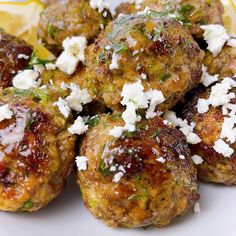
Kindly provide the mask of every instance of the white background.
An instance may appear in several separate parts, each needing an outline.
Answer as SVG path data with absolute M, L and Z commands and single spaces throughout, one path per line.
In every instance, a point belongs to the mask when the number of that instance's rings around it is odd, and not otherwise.
M 179 219 L 169 226 L 161 229 L 150 227 L 145 229 L 111 229 L 107 227 L 101 222 L 93 218 L 85 208 L 84 208 L 79 190 L 75 183 L 73 175 L 61 195 L 46 207 L 35 213 L 10 213 L 0 212 L 0 236 L 61 236 L 119 236 L 195 236 L 236 236 L 236 187 L 231 187 L 212 185 L 200 184 L 201 204 L 201 213 L 196 215 L 191 212 L 189 215 Z M 112 1 L 118 3 L 120 0 Z

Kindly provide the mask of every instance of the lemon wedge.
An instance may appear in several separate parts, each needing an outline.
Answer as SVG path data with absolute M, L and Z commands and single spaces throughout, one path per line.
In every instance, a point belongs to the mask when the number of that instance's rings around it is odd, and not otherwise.
M 225 11 L 223 19 L 224 19 L 224 24 L 227 30 L 230 34 L 236 34 L 236 1 L 234 0 L 221 0 L 224 6 Z
M 0 28 L 4 29 L 4 31 L 19 38 L 23 39 L 34 47 L 35 54 L 39 57 L 43 59 L 50 60 L 54 59 L 53 54 L 48 51 L 44 46 L 39 43 L 37 36 L 37 29 L 40 18 L 40 13 L 44 10 L 45 6 L 38 0 L 30 0 L 23 2 L 0 2 Z

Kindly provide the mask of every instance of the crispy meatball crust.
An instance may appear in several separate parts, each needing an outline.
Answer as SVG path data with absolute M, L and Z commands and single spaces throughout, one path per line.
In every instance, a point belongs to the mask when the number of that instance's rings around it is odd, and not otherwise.
M 62 44 L 63 40 L 67 37 L 76 36 L 84 36 L 90 43 L 97 37 L 101 30 L 102 24 L 105 28 L 106 25 L 111 19 L 110 13 L 106 11 L 108 16 L 104 17 L 102 12 L 101 14 L 96 10 L 91 8 L 88 1 L 79 0 L 77 1 L 71 1 L 64 3 L 60 2 L 50 5 L 42 12 L 40 21 L 39 26 L 38 35 L 42 40 L 45 44 L 46 47 L 55 52 L 59 52 L 62 51 Z
M 122 119 L 114 115 L 101 115 L 97 125 L 89 130 L 82 142 L 80 151 L 80 155 L 88 158 L 88 166 L 87 170 L 78 172 L 77 176 L 85 206 L 96 218 L 101 219 L 109 226 L 114 227 L 129 227 L 129 228 L 153 225 L 160 227 L 169 224 L 172 219 L 187 212 L 199 198 L 198 191 L 198 185 L 196 179 L 196 170 L 190 158 L 190 152 L 184 136 L 181 132 L 174 128 L 163 124 L 161 118 L 157 117 L 137 124 L 137 131 L 133 133 L 124 133 L 121 138 L 116 139 L 107 133 L 116 126 L 123 125 Z M 119 171 L 121 167 L 125 172 L 119 182 L 114 183 L 114 177 Z M 156 160 L 159 156 L 166 159 L 166 163 L 161 163 Z M 186 158 L 182 161 L 178 156 L 183 154 Z
M 94 44 L 89 46 L 86 53 L 86 72 L 83 80 L 80 76 L 77 81 L 83 86 L 84 80 L 86 80 L 86 87 L 95 98 L 114 110 L 119 109 L 119 104 L 121 100 L 121 92 L 124 84 L 130 83 L 134 83 L 141 78 L 145 90 L 153 89 L 157 89 L 162 91 L 166 99 L 164 103 L 159 106 L 160 110 L 165 110 L 169 109 L 175 105 L 177 101 L 183 97 L 185 93 L 194 87 L 199 83 L 202 73 L 201 67 L 204 54 L 188 32 L 176 21 L 164 18 L 158 18 L 151 15 L 133 15 L 129 16 L 123 16 L 107 26 L 105 32 L 101 34 Z M 111 64 L 114 63 L 114 55 L 118 57 L 116 68 L 111 69 Z
M 215 108 L 211 106 L 207 113 L 202 114 L 198 113 L 196 106 L 199 98 L 208 99 L 210 91 L 210 87 L 206 89 L 202 86 L 197 89 L 191 92 L 181 112 L 181 117 L 188 120 L 188 122 L 195 122 L 196 124 L 194 132 L 201 138 L 201 142 L 197 144 L 189 146 L 193 155 L 196 154 L 202 157 L 204 161 L 202 164 L 198 165 L 198 175 L 199 179 L 206 182 L 221 183 L 229 185 L 236 184 L 236 143 L 230 145 L 234 150 L 233 155 L 229 158 L 225 157 L 217 152 L 213 149 L 214 143 L 220 138 L 220 134 L 222 129 L 222 125 L 226 116 L 222 114 L 222 107 L 217 107 Z M 232 99 L 230 103 L 236 104 L 236 99 Z M 232 92 L 236 93 L 236 88 Z
M 156 11 L 175 13 L 179 19 L 185 23 L 190 23 L 190 25 L 186 25 L 189 29 L 192 35 L 201 39 L 203 32 L 200 28 L 200 25 L 205 24 L 222 24 L 223 26 L 223 21 L 222 17 L 224 12 L 223 6 L 220 0 L 160 0 L 143 0 L 139 8 L 134 5 L 136 4 L 122 3 L 116 8 L 117 16 L 121 13 L 126 14 L 131 14 L 135 12 L 142 11 L 147 7 Z
M 75 144 L 76 138 L 67 131 L 68 126 L 70 121 L 65 119 L 59 112 L 56 107 L 52 105 L 50 94 L 48 91 L 38 89 L 28 90 L 7 89 L 2 91 L 0 97 L 0 105 L 8 104 L 13 114 L 11 119 L 6 119 L 0 122 L 0 151 L 1 155 L 0 164 L 0 209 L 4 211 L 35 211 L 45 206 L 60 193 L 67 177 L 73 166 L 75 154 Z
M 17 39 L 17 38 L 6 33 L 0 31 L 0 88 L 4 88 L 12 86 L 12 80 L 19 70 L 21 70 L 25 69 L 28 65 L 32 51 L 32 47 L 28 45 L 22 40 Z
M 236 48 L 225 46 L 219 54 L 215 57 L 209 52 L 206 55 L 204 59 L 204 63 L 206 66 L 208 70 L 208 74 L 209 73 L 212 75 L 218 74 L 219 75 L 219 79 L 222 79 L 226 77 L 231 77 L 235 75 L 236 73 Z

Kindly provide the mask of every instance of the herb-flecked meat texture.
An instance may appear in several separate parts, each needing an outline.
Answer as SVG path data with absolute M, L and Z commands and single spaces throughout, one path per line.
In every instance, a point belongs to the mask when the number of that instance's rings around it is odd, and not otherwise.
M 71 170 L 74 163 L 76 138 L 66 130 L 71 122 L 71 118 L 65 119 L 58 110 L 58 108 L 52 105 L 55 100 L 55 96 L 50 96 L 51 92 L 46 90 L 36 89 L 28 90 L 6 89 L 1 92 L 0 99 L 0 106 L 8 104 L 12 114 L 11 119 L 5 119 L 0 122 L 0 152 L 1 156 L 0 161 L 0 210 L 7 211 L 35 211 L 45 206 L 60 193 Z
M 165 15 L 170 15 L 178 20 L 183 22 L 188 29 L 190 30 L 191 34 L 198 38 L 202 38 L 203 31 L 201 30 L 200 26 L 204 24 L 223 24 L 223 19 L 222 17 L 224 12 L 224 8 L 220 0 L 161 0 L 143 0 L 141 4 L 136 6 L 133 4 L 126 3 L 122 3 L 116 8 L 117 15 L 121 14 L 131 14 L 135 12 L 143 11 L 147 7 L 155 11 L 160 12 Z
M 71 1 L 64 3 L 60 2 L 50 5 L 42 12 L 39 25 L 38 35 L 42 40 L 46 47 L 53 51 L 57 53 L 62 51 L 62 43 L 65 38 L 73 36 L 85 36 L 89 43 L 90 43 L 97 37 L 101 30 L 101 27 L 105 27 L 107 23 L 111 20 L 111 14 L 106 10 L 101 14 L 90 6 L 88 1 L 80 0 L 77 1 Z M 105 18 L 103 14 L 105 11 L 107 13 Z
M 32 52 L 32 47 L 27 44 L 22 40 L 19 39 L 4 32 L 0 31 L 0 87 L 2 88 L 6 88 L 12 86 L 12 80 L 19 70 L 24 70 L 28 65 Z
M 219 75 L 219 79 L 221 80 L 226 77 L 231 77 L 235 75 L 236 73 L 236 48 L 225 46 L 219 54 L 215 57 L 209 52 L 208 51 L 204 59 L 204 63 L 206 66 L 209 74 L 213 75 L 217 74 Z
M 87 133 L 81 143 L 80 156 L 84 156 L 88 158 L 87 166 L 87 170 L 79 171 L 77 175 L 84 203 L 93 216 L 104 221 L 108 226 L 115 227 L 126 227 L 131 228 L 152 225 L 159 227 L 167 225 L 176 217 L 182 215 L 190 210 L 199 197 L 198 193 L 197 174 L 195 167 L 190 157 L 190 152 L 184 135 L 176 129 L 170 126 L 164 125 L 162 119 L 158 117 L 152 119 L 138 122 L 136 132 L 124 132 L 122 136 L 118 139 L 109 135 L 109 131 L 116 126 L 124 125 L 123 119 L 116 115 L 101 115 L 99 120 L 95 124 Z M 166 162 L 159 162 L 157 158 L 163 158 Z M 116 179 L 122 170 L 121 178 L 117 181 Z M 186 159 L 180 159 L 178 155 L 183 155 Z
M 203 163 L 197 166 L 198 168 L 198 176 L 200 180 L 207 182 L 221 183 L 229 185 L 236 184 L 236 143 L 231 144 L 230 147 L 233 148 L 234 152 L 230 158 L 226 157 L 219 153 L 213 148 L 214 144 L 220 137 L 222 126 L 224 119 L 228 117 L 227 115 L 223 115 L 222 106 L 214 108 L 211 105 L 209 109 L 206 113 L 202 114 L 197 111 L 197 107 L 198 99 L 202 98 L 206 100 L 209 96 L 211 89 L 211 87 L 208 88 L 200 87 L 190 93 L 181 113 L 181 117 L 188 120 L 188 123 L 195 122 L 196 124 L 194 131 L 201 139 L 200 143 L 190 146 L 191 151 L 193 155 L 199 155 L 203 159 Z M 231 99 L 230 104 L 236 104 L 236 99 Z M 236 93 L 236 89 L 232 89 L 231 93 L 232 92 Z
M 174 20 L 147 15 L 140 15 L 122 16 L 108 25 L 103 33 L 99 37 L 94 44 L 90 45 L 86 51 L 86 71 L 83 76 L 83 80 L 79 75 L 77 80 L 81 85 L 86 87 L 94 98 L 105 104 L 110 108 L 114 110 L 119 109 L 122 89 L 125 84 L 134 83 L 140 79 L 146 91 L 152 89 L 161 90 L 165 98 L 165 102 L 159 106 L 159 110 L 167 110 L 174 106 L 185 94 L 199 83 L 202 73 L 202 63 L 204 54 L 188 32 L 180 23 Z

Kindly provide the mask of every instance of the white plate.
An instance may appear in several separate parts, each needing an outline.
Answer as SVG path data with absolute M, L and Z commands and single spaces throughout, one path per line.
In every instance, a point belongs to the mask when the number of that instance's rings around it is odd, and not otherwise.
M 84 207 L 79 190 L 75 183 L 74 176 L 72 176 L 68 184 L 60 196 L 43 209 L 34 213 L 10 213 L 0 212 L 0 236 L 61 236 L 122 236 L 173 236 L 203 236 L 207 235 L 212 236 L 236 236 L 236 187 L 230 187 L 215 185 L 200 184 L 201 204 L 201 213 L 196 215 L 192 212 L 187 216 L 180 218 L 169 226 L 161 229 L 151 227 L 144 229 L 111 229 L 107 227 L 101 222 L 93 218 Z

